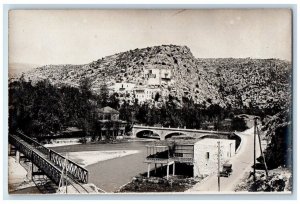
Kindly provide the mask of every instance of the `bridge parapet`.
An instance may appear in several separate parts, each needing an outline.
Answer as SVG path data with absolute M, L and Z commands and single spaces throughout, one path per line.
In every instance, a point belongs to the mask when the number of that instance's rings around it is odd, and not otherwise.
M 231 134 L 230 132 L 216 131 L 205 130 L 193 129 L 180 128 L 166 127 L 160 127 L 148 126 L 138 125 L 134 125 L 133 127 L 132 134 L 133 132 L 133 137 L 137 137 L 137 133 L 144 131 L 151 131 L 158 134 L 159 135 L 161 140 L 163 140 L 165 139 L 167 135 L 177 133 L 187 134 L 187 133 L 191 134 L 192 132 L 193 137 L 199 136 L 203 136 L 203 134 L 210 134 L 227 135 Z
M 223 134 L 227 135 L 231 133 L 230 132 L 218 131 L 205 130 L 197 129 L 191 129 L 181 128 L 177 127 L 179 128 L 169 127 L 162 127 L 164 126 L 160 127 L 149 126 L 135 125 L 132 127 L 136 129 L 153 130 L 161 130 L 176 131 L 189 132 L 204 133 L 219 134 Z

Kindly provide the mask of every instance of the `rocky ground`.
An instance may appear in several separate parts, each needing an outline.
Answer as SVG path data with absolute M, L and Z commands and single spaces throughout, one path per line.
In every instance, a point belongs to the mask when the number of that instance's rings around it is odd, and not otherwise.
M 249 174 L 246 174 L 243 180 L 235 189 L 236 193 L 238 191 L 259 192 L 291 192 L 292 190 L 292 177 L 291 170 L 290 170 L 286 168 L 279 167 L 279 168 L 272 170 L 269 171 L 269 175 L 267 178 L 265 171 L 259 170 L 256 174 L 256 181 L 253 181 L 253 176 L 249 176 Z
M 125 192 L 183 192 L 191 187 L 201 180 L 200 178 L 196 178 L 181 176 L 170 176 L 168 181 L 166 178 L 152 177 L 149 178 L 145 177 L 134 177 L 132 181 L 121 188 L 118 192 L 124 193 Z

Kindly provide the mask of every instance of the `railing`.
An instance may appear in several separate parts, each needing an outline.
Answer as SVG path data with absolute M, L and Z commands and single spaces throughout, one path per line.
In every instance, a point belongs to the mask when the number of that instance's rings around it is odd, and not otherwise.
M 74 162 L 66 158 L 60 154 L 52 150 L 50 150 L 50 161 L 51 161 L 60 168 L 62 169 L 64 165 L 65 160 L 67 160 L 67 171 L 69 175 L 70 176 L 75 180 L 76 180 L 82 183 L 88 183 L 88 170 L 80 166 Z
M 15 136 L 10 136 L 9 138 L 9 142 L 13 145 L 28 158 L 30 159 L 32 156 L 32 149 L 28 146 L 19 141 Z
M 21 132 L 18 131 L 17 134 L 18 132 L 18 136 L 26 142 L 31 145 L 38 150 L 44 154 L 48 156 L 49 156 L 50 152 L 50 149 L 47 148 L 42 145 L 36 141 L 31 138 L 27 136 Z
M 171 158 L 175 160 L 173 161 L 179 162 L 190 163 L 194 163 L 194 159 L 189 157 L 175 157 Z
M 40 155 L 34 152 L 32 152 L 32 162 L 48 176 L 54 183 L 58 185 L 60 181 L 62 172 L 61 171 L 60 169 L 55 166 L 55 165 L 48 162 Z
M 67 160 L 67 167 L 68 176 L 72 178 L 74 180 L 81 183 L 88 183 L 88 170 L 84 168 L 72 161 L 66 158 L 60 154 L 52 150 L 45 147 L 36 141 L 22 133 L 23 132 L 17 132 L 18 136 L 9 135 L 9 141 L 27 157 L 30 159 L 33 157 L 33 148 L 41 152 L 48 159 L 52 162 L 53 162 L 54 166 L 55 167 L 61 170 L 63 168 L 65 160 Z M 20 140 L 20 139 L 32 146 L 31 148 L 26 146 L 25 144 L 18 140 Z M 52 167 L 49 167 L 44 170 L 49 170 L 54 171 Z M 35 159 L 40 156 L 38 156 L 35 152 Z M 57 175 L 55 174 L 50 172 L 50 175 Z M 39 168 L 42 169 L 44 168 Z
M 146 163 L 150 162 L 161 163 L 167 163 L 172 162 L 175 160 L 172 158 L 149 158 L 147 157 L 144 162 Z

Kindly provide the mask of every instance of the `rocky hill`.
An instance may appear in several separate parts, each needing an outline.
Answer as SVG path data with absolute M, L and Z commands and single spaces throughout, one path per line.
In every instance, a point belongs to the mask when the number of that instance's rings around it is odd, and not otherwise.
M 34 82 L 43 79 L 48 79 L 55 84 L 66 84 L 74 86 L 78 86 L 80 79 L 87 77 L 92 81 L 93 87 L 96 90 L 104 82 L 111 85 L 117 82 L 130 82 L 139 85 L 145 85 L 144 70 L 147 69 L 160 68 L 172 70 L 172 77 L 173 83 L 168 85 L 163 85 L 163 89 L 167 91 L 170 95 L 176 96 L 180 99 L 184 96 L 191 98 L 197 103 L 205 104 L 207 106 L 214 103 L 224 106 L 229 104 L 234 107 L 246 106 L 250 107 L 256 105 L 260 107 L 279 106 L 290 102 L 291 67 L 291 63 L 276 59 L 235 59 L 231 58 L 221 59 L 199 59 L 195 58 L 189 48 L 185 46 L 167 45 L 164 45 L 132 50 L 105 57 L 84 65 L 47 65 L 25 73 L 25 78 L 29 78 Z
M 235 107 L 244 106 L 251 108 L 251 107 L 256 106 L 263 108 L 268 108 L 281 107 L 291 102 L 291 65 L 289 62 L 276 59 L 249 59 L 251 58 L 239 59 L 228 58 L 226 59 L 198 59 L 198 66 L 199 70 L 203 70 L 204 76 L 210 83 L 210 84 L 218 89 L 222 99 L 225 103 L 230 104 Z

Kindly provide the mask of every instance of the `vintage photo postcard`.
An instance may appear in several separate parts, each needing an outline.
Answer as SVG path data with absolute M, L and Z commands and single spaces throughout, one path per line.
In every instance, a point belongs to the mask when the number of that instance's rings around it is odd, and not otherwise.
M 291 194 L 293 190 L 293 176 L 292 105 L 292 9 L 246 9 L 140 10 L 9 10 L 9 104 L 8 165 L 8 184 L 9 194 L 137 194 L 148 193 L 197 194 L 282 193 Z

